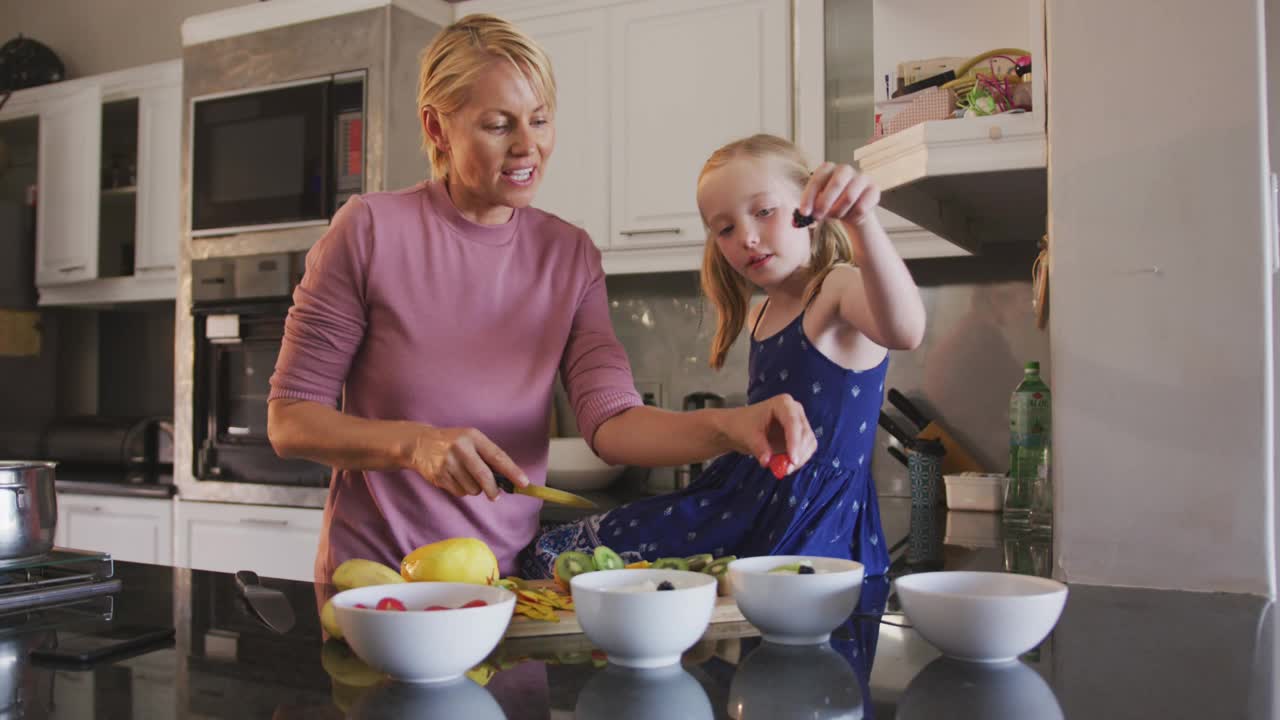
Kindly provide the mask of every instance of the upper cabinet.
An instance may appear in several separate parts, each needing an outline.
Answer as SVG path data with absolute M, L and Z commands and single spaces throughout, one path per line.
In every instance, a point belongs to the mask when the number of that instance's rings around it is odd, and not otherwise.
M 34 120 L 38 125 L 34 168 L 35 232 L 35 280 L 41 305 L 86 304 L 169 299 L 176 297 L 179 214 L 181 99 L 181 62 L 173 61 L 16 92 L 0 114 L 0 126 L 19 127 Z

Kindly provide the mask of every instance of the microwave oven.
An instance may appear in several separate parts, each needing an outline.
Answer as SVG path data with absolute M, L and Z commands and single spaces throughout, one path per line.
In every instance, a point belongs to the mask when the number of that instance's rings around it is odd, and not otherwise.
M 198 97 L 192 100 L 192 146 L 190 228 L 194 238 L 252 231 L 327 224 L 338 207 L 350 196 L 364 191 L 366 75 L 362 70 L 241 91 Z

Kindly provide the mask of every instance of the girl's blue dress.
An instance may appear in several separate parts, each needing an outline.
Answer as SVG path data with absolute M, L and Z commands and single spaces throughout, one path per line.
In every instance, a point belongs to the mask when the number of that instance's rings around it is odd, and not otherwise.
M 752 333 L 749 361 L 748 399 L 752 404 L 786 392 L 803 405 L 819 447 L 805 466 L 779 481 L 753 457 L 737 453 L 726 454 L 708 464 L 694 483 L 680 491 L 641 500 L 543 532 L 522 555 L 522 572 L 526 578 L 550 577 L 557 554 L 569 550 L 589 551 L 606 544 L 628 562 L 710 553 L 714 556 L 807 555 L 852 559 L 864 564 L 867 577 L 886 574 L 889 560 L 870 468 L 889 358 L 865 372 L 842 368 L 811 345 L 803 332 L 803 312 L 778 333 L 758 342 Z

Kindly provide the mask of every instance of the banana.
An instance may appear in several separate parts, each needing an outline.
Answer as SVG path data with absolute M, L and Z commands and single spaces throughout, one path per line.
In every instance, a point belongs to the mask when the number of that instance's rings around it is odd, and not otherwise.
M 340 564 L 335 570 L 331 579 L 333 584 L 340 590 L 345 590 L 361 587 L 406 582 L 399 572 L 385 565 L 370 560 L 360 559 L 350 559 Z

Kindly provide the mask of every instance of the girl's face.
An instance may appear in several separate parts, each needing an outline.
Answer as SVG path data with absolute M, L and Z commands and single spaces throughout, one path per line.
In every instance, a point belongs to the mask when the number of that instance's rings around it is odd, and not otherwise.
M 697 199 L 700 212 L 719 250 L 733 269 L 761 288 L 767 289 L 780 283 L 797 271 L 807 267 L 810 259 L 810 230 L 792 226 L 792 213 L 799 205 L 800 189 L 786 179 L 781 171 L 769 159 L 739 156 L 703 176 L 698 185 Z
M 510 62 L 495 59 L 478 75 L 463 106 L 435 123 L 450 160 L 450 186 L 454 203 L 481 222 L 505 222 L 511 208 L 530 206 L 554 147 L 555 135 L 552 113 L 521 72 Z M 431 134 L 433 111 L 427 110 L 424 119 Z

